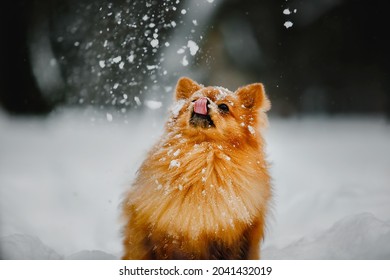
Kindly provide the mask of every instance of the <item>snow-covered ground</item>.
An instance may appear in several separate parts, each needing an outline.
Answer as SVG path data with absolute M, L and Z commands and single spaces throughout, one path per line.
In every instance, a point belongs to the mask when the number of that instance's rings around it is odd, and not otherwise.
M 118 258 L 121 253 L 119 206 L 121 196 L 129 185 L 146 152 L 162 133 L 163 118 L 151 115 L 119 116 L 113 114 L 99 115 L 89 111 L 66 110 L 46 118 L 15 118 L 0 112 L 0 257 L 7 259 L 107 259 Z M 263 259 L 390 259 L 390 126 L 380 117 L 362 117 L 314 118 L 306 117 L 301 119 L 270 119 L 270 128 L 265 132 L 269 160 L 272 164 L 274 192 L 273 210 L 268 222 L 267 236 L 263 246 Z

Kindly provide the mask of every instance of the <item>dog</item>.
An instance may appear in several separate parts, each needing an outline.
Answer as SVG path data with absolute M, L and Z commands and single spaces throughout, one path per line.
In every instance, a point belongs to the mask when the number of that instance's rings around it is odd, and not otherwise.
M 121 259 L 260 259 L 260 244 L 264 237 L 266 219 L 272 194 L 268 164 L 265 158 L 264 148 L 265 144 L 261 134 L 261 128 L 267 126 L 268 121 L 265 112 L 270 109 L 270 102 L 261 83 L 255 83 L 240 88 L 233 92 L 221 87 L 205 87 L 186 77 L 182 77 L 178 80 L 174 94 L 175 100 L 161 140 L 152 148 L 138 171 L 134 183 L 123 199 L 123 216 L 125 221 L 123 241 L 124 253 Z

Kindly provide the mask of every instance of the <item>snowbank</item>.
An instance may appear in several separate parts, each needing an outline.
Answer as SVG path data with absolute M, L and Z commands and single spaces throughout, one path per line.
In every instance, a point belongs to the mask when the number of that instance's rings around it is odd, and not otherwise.
M 9 236 L 0 238 L 0 242 L 1 254 L 2 259 L 17 260 L 58 260 L 63 258 L 53 250 L 45 245 L 36 237 L 26 235 L 17 234 Z
M 15 260 L 59 260 L 63 259 L 76 260 L 109 260 L 118 259 L 118 257 L 101 251 L 95 250 L 90 251 L 84 250 L 66 257 L 60 255 L 50 248 L 41 242 L 39 238 L 27 235 L 17 234 L 12 235 L 0 238 L 0 247 L 2 251 L 2 259 Z
M 329 229 L 312 236 L 308 236 L 293 242 L 283 249 L 268 248 L 263 251 L 263 258 L 266 259 L 323 259 L 327 260 L 334 259 L 390 259 L 390 223 L 383 222 L 367 212 L 356 215 L 347 217 L 336 223 Z
M 390 224 L 379 220 L 369 213 L 364 213 L 352 216 L 341 220 L 336 223 L 329 229 L 317 234 L 300 239 L 281 249 L 273 248 L 266 248 L 262 253 L 262 259 L 302 259 L 306 260 L 313 259 L 323 259 L 327 260 L 336 259 L 390 259 Z M 55 260 L 61 259 L 82 260 L 110 260 L 119 259 L 120 256 L 115 256 L 102 251 L 94 250 L 90 251 L 86 250 L 64 257 L 45 245 L 36 237 L 17 234 L 0 238 L 0 246 L 3 252 L 2 258 L 6 259 Z

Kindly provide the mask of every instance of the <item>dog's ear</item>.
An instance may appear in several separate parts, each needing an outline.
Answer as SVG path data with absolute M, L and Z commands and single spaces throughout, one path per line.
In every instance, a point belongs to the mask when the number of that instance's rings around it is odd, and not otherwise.
M 239 98 L 240 99 L 243 106 L 248 109 L 253 109 L 255 110 L 260 109 L 264 112 L 268 111 L 271 107 L 271 104 L 267 97 L 265 93 L 264 87 L 262 83 L 255 83 L 239 88 L 236 92 L 236 93 Z
M 176 86 L 175 96 L 176 100 L 189 98 L 192 94 L 202 88 L 202 86 L 201 86 L 194 81 L 189 78 L 185 77 L 183 77 L 179 79 Z

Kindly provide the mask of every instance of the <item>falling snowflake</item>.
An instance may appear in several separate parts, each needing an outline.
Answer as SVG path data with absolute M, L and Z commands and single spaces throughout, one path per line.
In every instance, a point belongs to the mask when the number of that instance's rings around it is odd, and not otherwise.
M 121 60 L 122 59 L 121 56 L 116 56 L 118 57 L 113 58 L 113 62 L 115 63 L 119 63 Z
M 188 49 L 189 47 L 190 53 L 193 56 L 198 52 L 199 48 L 199 46 L 194 42 L 195 41 L 189 40 L 187 44 Z
M 102 69 L 103 68 L 107 65 L 105 65 L 105 62 L 106 61 L 102 60 L 100 62 L 99 60 L 99 65 Z
M 162 107 L 162 102 L 151 100 L 145 100 L 145 105 L 150 109 L 154 110 Z
M 187 66 L 188 65 L 188 61 L 186 56 L 184 56 L 182 60 L 182 64 L 183 66 Z
M 159 44 L 159 40 L 155 38 L 156 39 L 151 40 L 150 44 L 151 44 L 152 47 L 156 48 Z
M 287 29 L 293 26 L 293 23 L 290 21 L 286 21 L 284 24 L 284 25 Z
M 142 104 L 138 96 L 135 96 L 134 99 L 137 105 L 140 106 Z

